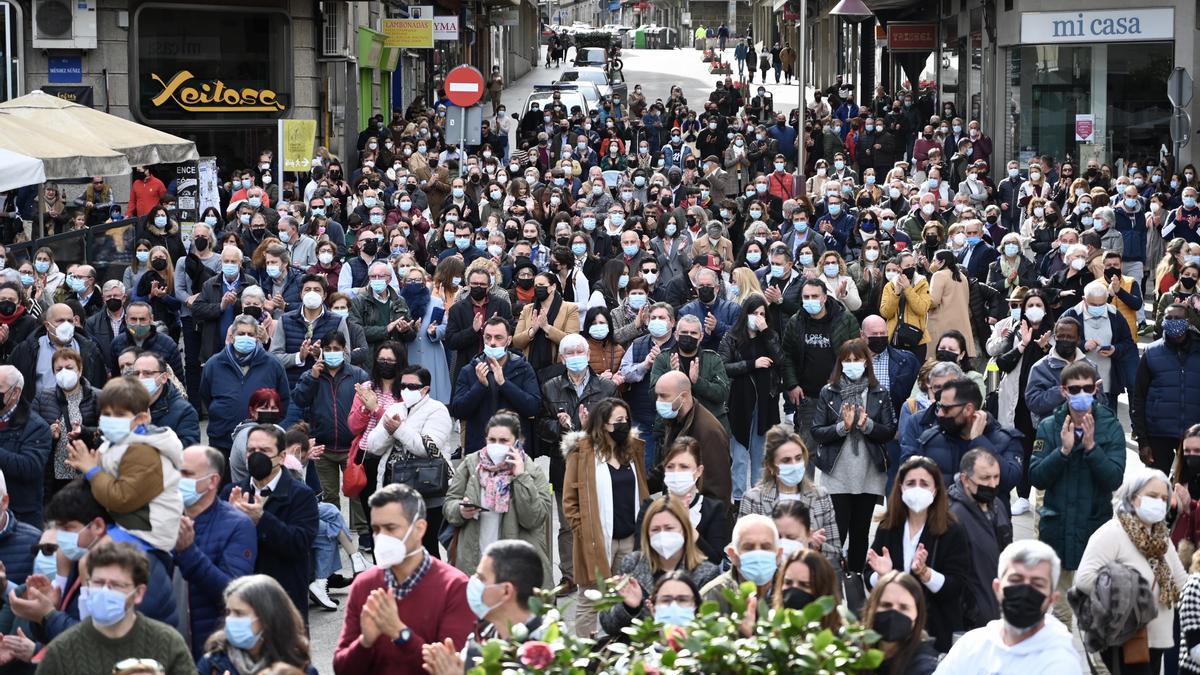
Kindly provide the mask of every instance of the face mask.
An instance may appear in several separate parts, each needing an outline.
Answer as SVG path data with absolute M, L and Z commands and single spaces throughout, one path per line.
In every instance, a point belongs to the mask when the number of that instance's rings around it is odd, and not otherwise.
M 1018 255 L 1020 248 L 1018 244 L 1010 243 L 1009 244 L 1005 244 L 1003 248 L 1005 256 L 1010 257 L 1015 257 Z
M 1065 360 L 1073 358 L 1075 356 L 1078 346 L 1077 341 L 1072 340 L 1058 339 L 1055 343 L 1054 348 L 1056 353 Z
M 823 271 L 826 276 L 832 278 L 836 277 L 840 271 L 840 267 L 835 263 L 832 263 L 823 265 Z
M 65 391 L 69 391 L 75 388 L 79 381 L 79 374 L 75 370 L 68 368 L 63 368 L 55 374 L 56 384 Z
M 78 541 L 79 533 L 59 529 L 56 533 L 56 542 L 60 550 L 69 561 L 78 561 L 86 554 L 87 549 L 78 545 Z
M 673 495 L 684 495 L 690 491 L 695 485 L 695 478 L 692 472 L 688 471 L 669 471 L 664 473 L 664 484 Z
M 922 513 L 933 503 L 935 496 L 933 492 L 925 488 L 916 487 L 905 488 L 902 492 L 902 500 L 909 509 L 916 513 Z
M 1043 606 L 1047 596 L 1028 584 L 1006 586 L 1002 592 L 1001 610 L 1004 621 L 1011 627 L 1022 631 L 1030 628 L 1037 624 L 1046 615 Z
M 739 570 L 742 576 L 759 586 L 766 584 L 772 580 L 777 570 L 777 556 L 775 552 L 757 550 L 740 554 L 740 561 Z
M 1130 210 L 1135 209 L 1138 204 L 1138 200 L 1135 198 L 1126 198 L 1122 201 L 1125 207 Z
M 257 339 L 253 336 L 235 336 L 233 343 L 234 350 L 240 354 L 245 355 L 254 351 L 257 345 Z
M 803 300 L 802 303 L 803 309 L 809 314 L 814 316 L 822 311 L 824 304 L 821 300 L 812 299 L 810 300 Z
M 927 216 L 931 216 L 934 212 L 935 208 L 932 203 L 927 203 L 921 207 L 922 213 Z
M 1167 505 L 1166 501 L 1154 497 L 1144 496 L 1140 498 L 1140 503 L 1136 508 L 1137 515 L 1143 522 L 1149 525 L 1153 525 L 1160 522 L 1165 518 L 1167 511 Z
M 801 220 L 799 221 L 793 221 L 793 226 L 796 231 L 801 233 L 805 232 L 808 228 L 808 220 Z
M 105 627 L 114 625 L 124 618 L 127 612 L 126 602 L 130 596 L 112 589 L 101 587 L 89 587 L 89 591 L 84 601 L 87 607 L 81 609 L 81 613 L 86 611 L 96 625 Z
M 689 354 L 695 352 L 699 345 L 699 341 L 696 337 L 689 335 L 680 335 L 676 341 L 681 352 Z
M 144 263 L 148 261 L 149 257 L 149 251 L 136 251 L 135 256 L 136 260 L 140 263 Z
M 913 626 L 912 619 L 898 611 L 889 609 L 875 613 L 871 629 L 880 635 L 882 641 L 893 642 L 901 642 L 912 634 Z
M 34 275 L 22 274 L 20 277 L 21 284 L 26 287 L 29 287 L 33 285 L 35 281 Z
M 588 331 L 590 336 L 597 340 L 604 340 L 609 334 L 610 330 L 608 324 L 593 324 Z M 584 368 L 571 369 L 575 372 L 581 372 Z M 586 365 L 587 356 L 581 356 L 576 358 L 583 358 Z M 570 364 L 568 362 L 568 368 L 570 368 Z
M 507 354 L 507 348 L 504 346 L 485 346 L 483 350 L 484 355 L 488 358 L 499 361 Z
M 651 548 L 656 552 L 664 559 L 669 559 L 677 553 L 683 548 L 685 541 L 684 535 L 679 532 L 665 531 L 667 532 L 660 532 L 651 536 L 650 541 Z
M 253 649 L 261 639 L 261 634 L 253 633 L 253 620 L 249 617 L 236 617 L 230 616 L 225 619 L 224 631 L 227 639 L 233 647 L 243 650 Z
M 1167 319 L 1163 321 L 1163 331 L 1165 336 L 1169 338 L 1178 340 L 1186 335 L 1188 330 L 1188 323 L 1186 319 Z
M 52 555 L 48 556 L 40 552 L 35 557 L 33 564 L 33 573 L 41 575 L 53 580 L 57 574 L 57 564 L 56 557 Z
M 767 193 L 768 185 L 764 183 L 755 183 L 755 189 L 758 194 Z
M 803 480 L 805 476 L 805 465 L 802 461 L 791 464 L 786 464 L 778 466 L 778 477 L 781 482 L 790 487 L 794 487 L 800 484 Z
M 260 482 L 265 480 L 270 476 L 274 469 L 274 465 L 271 459 L 262 453 L 249 453 L 247 457 L 247 469 L 251 477 Z M 262 413 L 259 413 L 258 421 L 264 424 Z
M 1182 201 L 1184 206 L 1189 209 L 1195 208 L 1197 201 L 1196 197 L 1186 196 L 1188 197 L 1183 197 Z
M 656 401 L 655 405 L 657 414 L 664 419 L 673 419 L 678 415 L 678 411 L 674 407 L 674 401 Z
M 184 505 L 189 507 L 195 504 L 203 497 L 203 493 L 198 492 L 197 487 L 197 479 L 187 478 L 180 478 L 178 485 Z
M 849 379 L 853 381 L 859 380 L 865 372 L 865 362 L 843 362 L 841 366 L 843 374 Z
M 894 271 L 885 272 L 885 278 L 888 282 L 892 282 L 899 277 L 899 273 Z
M 1073 269 L 1077 271 L 1082 271 L 1086 265 L 1086 259 L 1082 258 L 1076 258 L 1071 261 L 1070 266 Z
M 335 369 L 341 366 L 344 362 L 345 356 L 345 352 L 339 351 L 325 351 L 323 354 L 323 360 L 327 366 Z
M 48 271 L 50 267 L 50 263 L 47 261 L 36 261 L 34 265 L 35 269 L 38 274 L 44 274 Z
M 130 424 L 131 418 L 102 415 L 99 421 L 99 428 L 104 438 L 114 445 L 122 443 L 131 433 Z
M 836 216 L 840 214 L 842 210 L 841 204 L 833 203 L 835 204 L 829 204 L 828 208 L 830 215 Z
M 897 188 L 889 188 L 889 197 L 894 200 L 900 198 L 901 194 L 900 190 Z
M 666 335 L 669 330 L 669 326 L 667 320 L 657 319 L 651 319 L 647 324 L 649 333 L 654 337 L 660 338 Z

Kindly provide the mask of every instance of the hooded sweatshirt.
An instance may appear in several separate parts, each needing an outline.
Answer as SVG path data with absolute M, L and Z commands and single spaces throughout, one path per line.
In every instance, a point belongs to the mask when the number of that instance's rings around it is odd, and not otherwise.
M 960 638 L 939 665 L 934 675 L 961 675 L 1003 673 L 1053 673 L 1057 675 L 1078 675 L 1082 672 L 1080 656 L 1073 647 L 1071 635 L 1062 623 L 1047 614 L 1044 626 L 1031 637 L 1011 647 L 1003 642 L 1003 619 L 995 620 L 980 628 L 968 632 Z
M 94 496 L 112 515 L 116 523 L 154 548 L 171 553 L 175 547 L 183 504 L 178 488 L 183 446 L 173 430 L 154 426 L 146 426 L 130 434 L 122 444 L 104 443 L 100 449 L 100 469 L 89 471 L 88 476 Z

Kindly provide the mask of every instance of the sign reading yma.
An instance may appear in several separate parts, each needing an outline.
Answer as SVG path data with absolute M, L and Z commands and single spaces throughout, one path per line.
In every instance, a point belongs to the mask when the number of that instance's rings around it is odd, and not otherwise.
M 1175 32 L 1173 8 L 1156 8 L 1148 9 L 1133 8 L 1121 10 L 1103 10 L 1021 13 L 1021 43 L 1028 44 L 1075 42 L 1100 42 L 1172 40 Z

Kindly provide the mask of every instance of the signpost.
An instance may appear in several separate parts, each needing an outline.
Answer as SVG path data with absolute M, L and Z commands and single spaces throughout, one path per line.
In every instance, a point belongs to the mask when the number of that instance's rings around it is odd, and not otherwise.
M 467 120 L 467 109 L 473 107 L 482 99 L 485 88 L 485 82 L 482 73 L 477 69 L 468 65 L 461 65 L 448 72 L 445 81 L 445 90 L 447 98 L 459 111 L 459 134 L 464 142 L 468 136 L 465 132 Z M 465 171 L 465 162 L 459 162 L 460 176 Z M 460 142 L 460 153 L 465 144 Z
M 1170 127 L 1174 148 L 1174 158 L 1177 163 L 1182 148 L 1189 142 L 1191 121 L 1189 115 L 1183 108 L 1191 103 L 1194 93 L 1194 81 L 1190 74 L 1185 68 L 1176 66 L 1169 77 L 1167 85 L 1169 100 L 1175 108 Z

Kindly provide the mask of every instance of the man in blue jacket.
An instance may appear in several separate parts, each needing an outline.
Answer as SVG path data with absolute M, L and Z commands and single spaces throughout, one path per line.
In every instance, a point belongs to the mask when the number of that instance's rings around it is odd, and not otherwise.
M 179 392 L 172 383 L 166 364 L 158 353 L 146 352 L 138 356 L 133 365 L 133 375 L 138 378 L 150 393 L 150 404 L 151 422 L 155 426 L 173 429 L 184 448 L 200 443 L 201 435 L 197 411 Z
M 205 641 L 214 631 L 224 616 L 224 589 L 233 579 L 253 573 L 258 549 L 256 528 L 250 518 L 229 503 L 218 499 L 218 494 L 225 461 L 218 450 L 206 446 L 194 445 L 184 449 L 180 485 L 185 511 L 175 549 L 174 558 L 184 579 L 188 582 L 191 637 L 191 648 L 194 655 L 202 655 Z
M 695 316 L 702 324 L 704 336 L 700 344 L 704 349 L 717 350 L 725 334 L 737 321 L 741 313 L 741 307 L 737 303 L 720 298 L 720 281 L 716 272 L 708 268 L 701 268 L 696 275 L 697 298 L 682 307 L 679 312 L 679 316 Z
M 816 225 L 818 232 L 824 235 L 832 235 L 836 243 L 835 250 L 844 255 L 848 240 L 857 220 L 843 202 L 842 195 L 830 192 L 826 197 L 826 204 L 827 212 L 819 217 Z
M 886 321 L 879 315 L 869 315 L 862 320 L 860 336 L 866 340 L 873 355 L 872 362 L 873 370 L 882 387 L 888 389 L 894 409 L 894 414 L 898 420 L 901 406 L 910 396 L 917 379 L 921 364 L 915 355 L 910 352 L 890 346 Z
M 983 409 L 982 393 L 976 383 L 965 377 L 952 380 L 942 387 L 936 404 L 923 411 L 916 438 L 902 439 L 903 449 L 900 460 L 901 464 L 911 456 L 922 455 L 934 461 L 942 471 L 947 487 L 951 484 L 963 457 L 969 450 L 980 448 L 988 451 L 997 458 L 1000 465 L 1000 483 L 998 491 L 1002 503 L 1007 503 L 1006 495 L 1019 481 L 1022 475 L 1022 447 L 1020 443 L 1021 434 L 1014 429 L 1002 427 L 996 419 Z
M 15 366 L 3 365 L 0 369 L 0 469 L 13 483 L 13 488 L 9 495 L 12 512 L 20 520 L 38 528 L 42 527 L 43 479 L 46 464 L 50 456 L 51 435 L 49 426 L 36 414 L 31 414 L 28 402 L 22 400 L 26 380 Z
M 1163 337 L 1150 345 L 1142 355 L 1130 395 L 1130 417 L 1133 434 L 1137 441 L 1143 462 L 1165 472 L 1170 470 L 1186 429 L 1200 419 L 1200 337 L 1188 321 L 1188 306 L 1177 303 L 1169 306 L 1163 315 Z
M 1122 265 L 1122 274 L 1138 280 L 1143 279 L 1144 265 L 1146 258 L 1147 236 L 1147 227 L 1144 203 L 1135 185 L 1126 185 L 1122 199 L 1114 208 L 1116 219 L 1116 228 L 1123 236 Z
M 227 456 L 232 445 L 232 434 L 238 423 L 246 418 L 250 396 L 259 388 L 276 389 L 281 399 L 281 412 L 286 412 L 290 399 L 290 390 L 286 373 L 276 358 L 266 352 L 259 340 L 259 322 L 252 317 L 243 314 L 236 316 L 226 339 L 226 346 L 207 361 L 202 372 L 200 396 L 209 413 L 207 433 L 209 444 L 219 449 Z
M 276 327 L 270 346 L 271 352 L 285 369 L 291 387 L 295 386 L 303 374 L 313 368 L 320 358 L 323 345 L 321 341 L 324 336 L 342 327 L 343 323 L 341 319 L 325 309 L 327 286 L 326 278 L 320 274 L 306 274 L 300 284 L 302 294 L 299 304 L 282 315 Z M 349 342 L 348 328 L 345 337 Z
M 111 373 L 118 373 L 117 356 L 130 346 L 136 347 L 142 351 L 156 353 L 169 365 L 177 376 L 185 375 L 178 344 L 164 333 L 158 333 L 153 323 L 154 318 L 151 306 L 147 302 L 132 302 L 125 310 L 125 330 L 114 336 L 111 345 L 111 355 L 108 365 Z
M 464 365 L 459 371 L 448 408 L 451 415 L 466 424 L 464 454 L 485 447 L 486 423 L 494 413 L 503 408 L 515 410 L 522 419 L 523 434 L 525 438 L 533 438 L 530 420 L 537 415 L 541 405 L 541 394 L 536 374 L 529 362 L 520 355 L 509 350 L 511 342 L 511 328 L 507 320 L 495 316 L 485 322 L 483 328 L 484 351 Z
M 0 470 L 0 526 L 0 562 L 4 567 L 5 574 L 10 585 L 21 585 L 34 570 L 34 547 L 40 539 L 41 532 L 38 528 L 17 519 L 10 509 L 10 500 L 5 475 Z
M 318 507 L 315 494 L 305 483 L 295 480 L 283 467 L 285 433 L 273 425 L 258 425 L 251 430 L 247 439 L 247 461 L 250 477 L 241 483 L 227 486 L 221 495 L 236 509 L 249 517 L 256 527 L 258 551 L 253 572 L 270 576 L 280 583 L 308 625 L 310 557 L 319 524 Z

